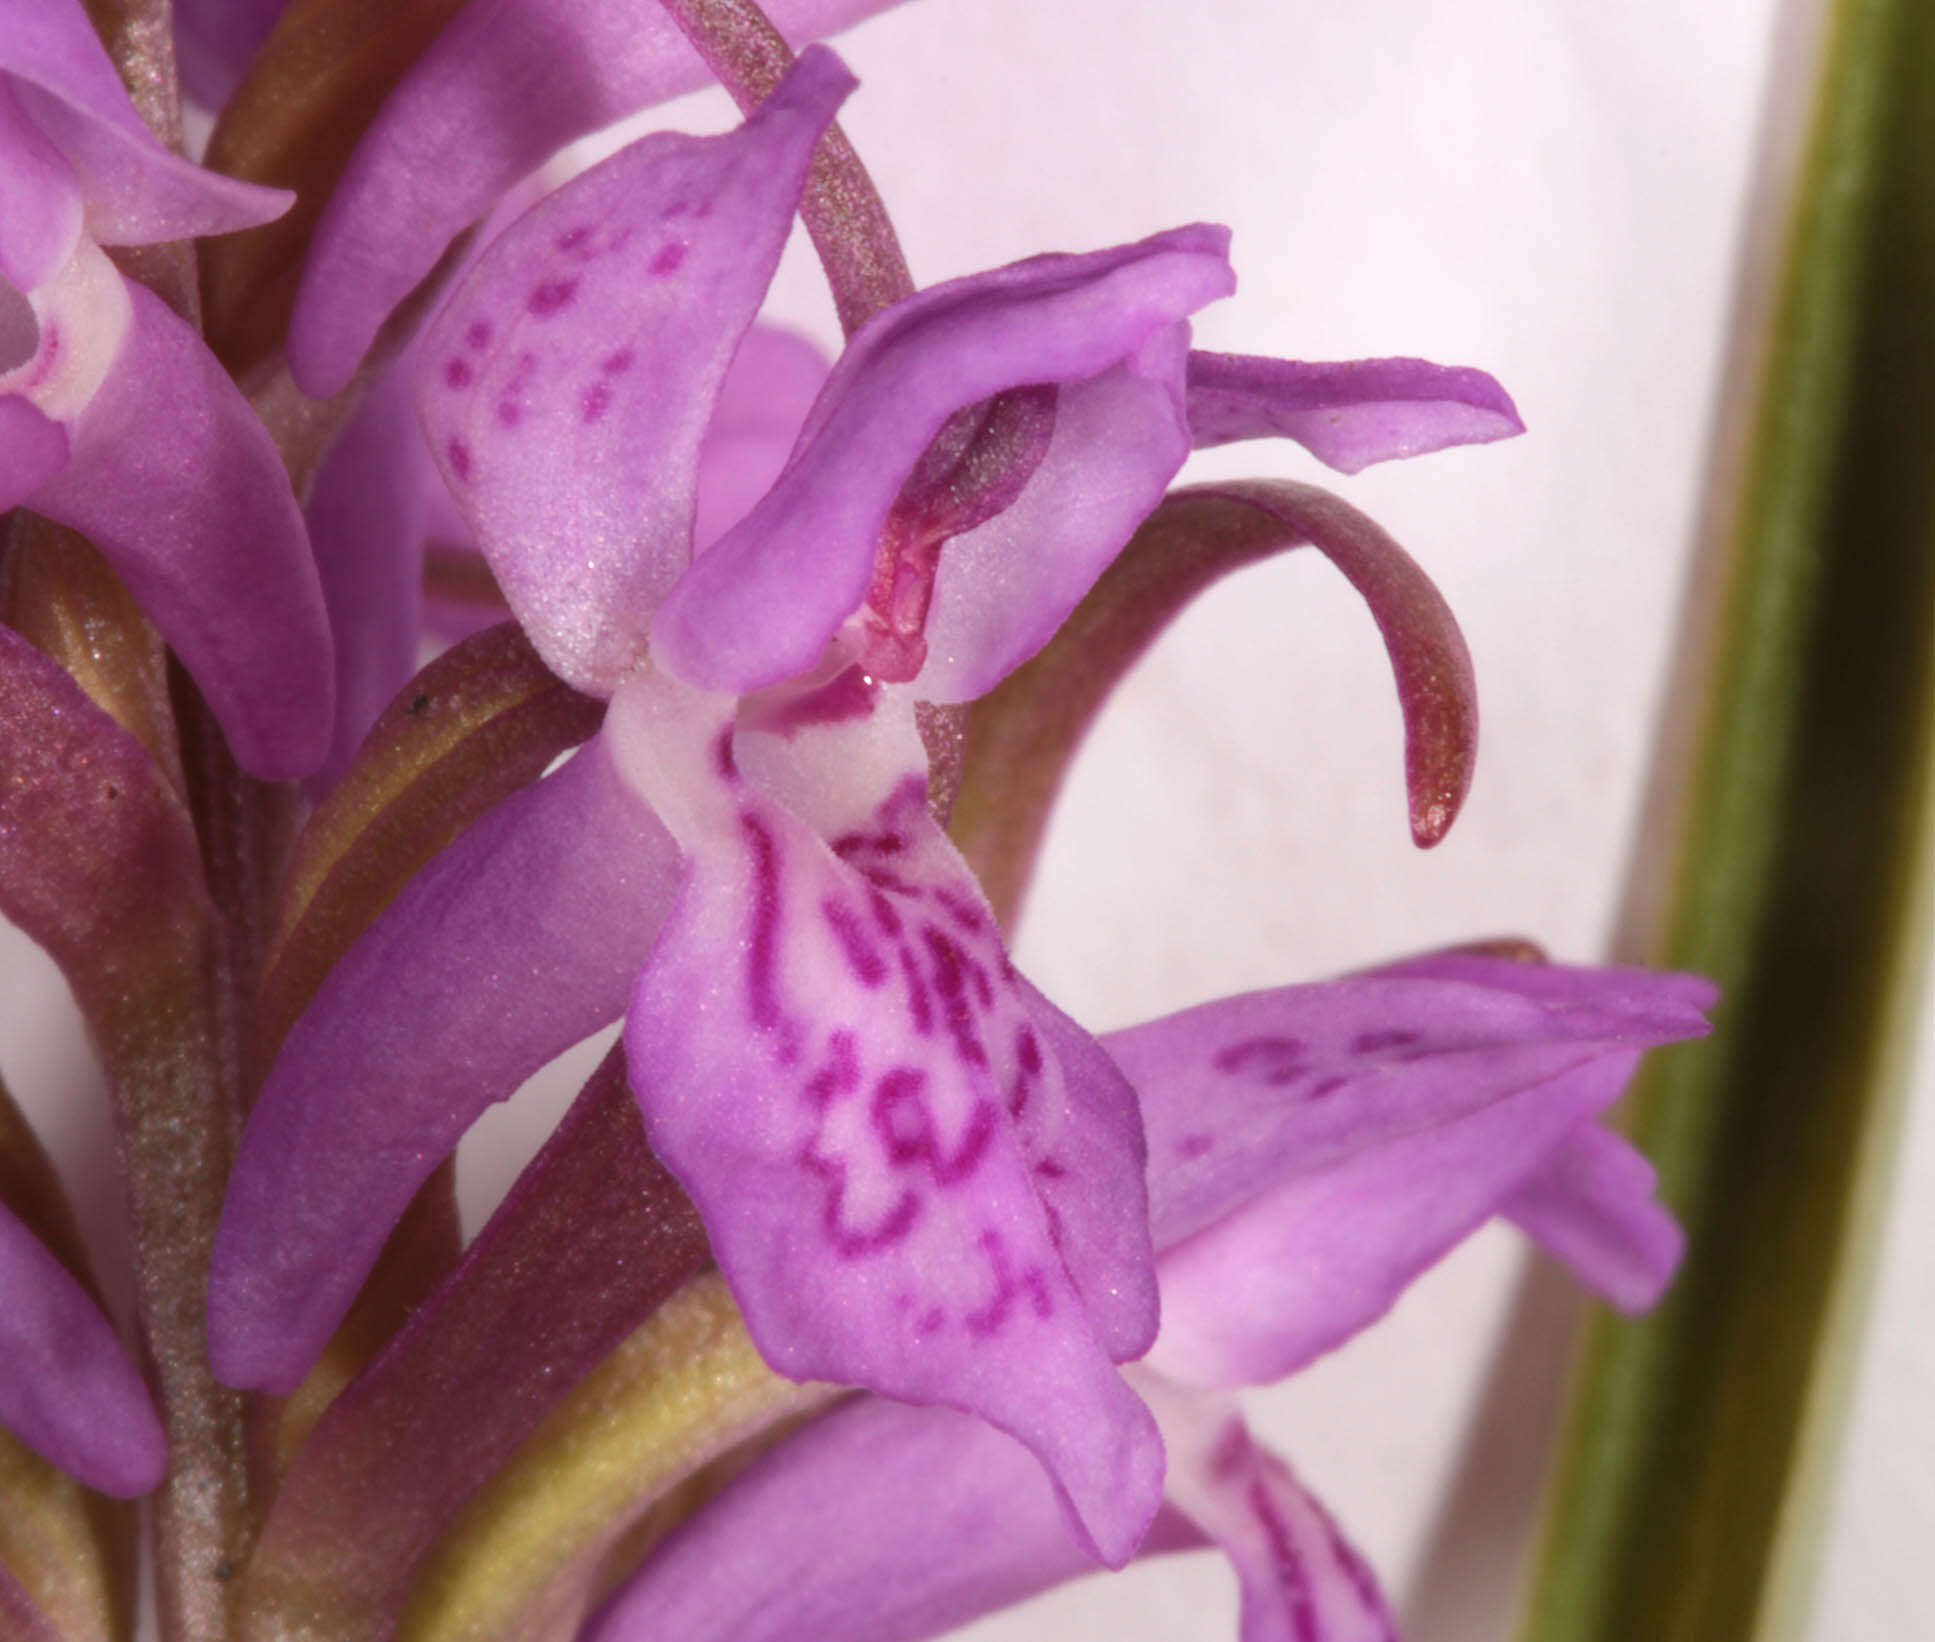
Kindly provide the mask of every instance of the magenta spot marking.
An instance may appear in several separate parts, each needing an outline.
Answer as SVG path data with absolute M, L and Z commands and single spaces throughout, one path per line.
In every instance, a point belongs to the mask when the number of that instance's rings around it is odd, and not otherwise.
M 1215 1142 L 1214 1137 L 1208 1133 L 1196 1132 L 1178 1138 L 1175 1149 L 1177 1157 L 1184 1161 L 1192 1161 L 1201 1158 L 1214 1148 Z
M 685 259 L 687 246 L 674 240 L 662 246 L 653 256 L 649 265 L 649 273 L 656 278 L 666 278 L 677 272 Z
M 733 729 L 730 725 L 719 733 L 713 744 L 713 759 L 715 771 L 719 778 L 730 781 L 736 777 L 736 763 L 733 746 Z
M 472 470 L 472 458 L 468 445 L 460 437 L 452 437 L 448 442 L 446 448 L 446 456 L 450 470 L 456 479 L 467 482 L 470 478 Z
M 581 400 L 581 420 L 588 425 L 597 424 L 609 409 L 612 395 L 609 383 L 601 380 L 592 384 L 583 394 Z
M 1044 1064 L 1038 1040 L 1031 1027 L 1025 1024 L 1018 1029 L 1016 1048 L 1016 1056 L 1021 1069 L 1030 1077 L 1039 1074 Z
M 559 313 L 572 302 L 577 291 L 579 282 L 576 277 L 545 279 L 532 289 L 527 300 L 527 309 L 534 317 L 547 318 Z
M 1042 1071 L 1043 1063 L 1038 1043 L 1031 1028 L 1024 1024 L 1018 1030 L 1016 1050 L 1016 1072 L 1007 1100 L 1007 1106 L 1011 1117 L 1018 1119 L 1022 1116 L 1030 1100 L 1035 1082 Z
M 489 321 L 479 317 L 471 322 L 465 331 L 465 343 L 474 350 L 481 350 L 487 347 L 492 339 L 493 329 Z
M 469 363 L 460 357 L 453 357 L 446 361 L 444 369 L 444 378 L 448 387 L 454 390 L 462 389 L 470 385 L 473 380 L 473 373 Z
M 1303 1059 L 1306 1047 L 1299 1039 L 1287 1036 L 1264 1035 L 1243 1040 L 1225 1047 L 1215 1054 L 1212 1063 L 1217 1070 L 1227 1074 L 1253 1077 L 1273 1087 L 1282 1087 L 1306 1075 L 1308 1069 Z
M 979 910 L 966 897 L 946 888 L 937 886 L 934 890 L 934 897 L 965 932 L 978 933 L 986 927 L 986 921 Z
M 976 1172 L 994 1140 L 997 1118 L 985 1101 L 977 1104 L 957 1148 L 950 1155 L 940 1143 L 926 1094 L 926 1073 L 918 1068 L 902 1066 L 891 1069 L 876 1084 L 870 1115 L 885 1156 L 897 1168 L 924 1163 L 936 1185 L 946 1188 L 960 1184 Z
M 756 815 L 742 812 L 741 823 L 753 858 L 754 906 L 747 955 L 747 988 L 749 1012 L 754 1026 L 770 1032 L 783 1024 L 776 983 L 777 948 L 781 910 L 780 904 L 778 846 L 771 832 Z
M 828 1061 L 805 1086 L 803 1093 L 809 1105 L 823 1111 L 837 1098 L 853 1093 L 860 1086 L 861 1072 L 856 1039 L 852 1031 L 840 1030 L 831 1034 L 828 1041 Z
M 704 220 L 712 215 L 714 208 L 714 201 L 710 199 L 700 201 L 692 213 L 696 220 Z
M 1396 1642 L 1396 1636 L 1375 1577 L 1351 1544 L 1343 1537 L 1334 1520 L 1321 1505 L 1313 1500 L 1312 1504 L 1321 1522 L 1333 1557 L 1350 1582 L 1365 1612 L 1376 1615 L 1381 1622 L 1386 1642 Z
M 934 1026 L 934 1013 L 928 988 L 913 955 L 904 944 L 898 950 L 902 971 L 908 987 L 909 1018 L 919 1036 L 931 1036 Z
M 1064 1165 L 1054 1158 L 1045 1158 L 1034 1165 L 1032 1172 L 1039 1177 L 1051 1181 L 1059 1181 L 1068 1177 L 1068 1171 Z
M 877 889 L 869 889 L 869 904 L 878 925 L 888 938 L 899 937 L 904 927 L 902 920 L 889 898 Z
M 944 1326 L 945 1315 L 939 1307 L 933 1307 L 924 1313 L 916 1325 L 916 1333 L 923 1337 L 936 1333 Z
M 835 854 L 846 860 L 863 853 L 883 855 L 900 854 L 907 846 L 907 841 L 900 833 L 889 830 L 876 833 L 856 832 L 841 835 L 830 845 Z
M 1232 1416 L 1221 1429 L 1206 1460 L 1206 1467 L 1211 1478 L 1218 1481 L 1231 1481 L 1244 1467 L 1252 1452 L 1252 1444 L 1248 1430 L 1240 1416 Z
M 861 920 L 844 901 L 830 897 L 822 902 L 822 914 L 855 978 L 864 986 L 875 990 L 888 978 L 888 967 L 873 944 Z
M 987 1258 L 994 1280 L 994 1293 L 985 1307 L 964 1316 L 963 1320 L 971 1334 L 984 1339 L 1000 1331 L 1012 1313 L 1016 1301 L 1026 1292 L 1038 1317 L 1044 1319 L 1052 1315 L 1053 1303 L 1039 1268 L 1031 1267 L 1017 1278 L 1010 1265 L 1005 1245 L 999 1233 L 987 1229 L 977 1242 Z
M 989 1060 L 976 1028 L 967 992 L 964 955 L 952 940 L 933 925 L 923 927 L 922 936 L 930 954 L 935 989 L 941 997 L 948 1027 L 959 1058 L 968 1066 L 986 1066 Z
M 1363 1032 L 1353 1039 L 1350 1046 L 1351 1052 L 1355 1054 L 1371 1054 L 1385 1049 L 1409 1047 L 1418 1043 L 1420 1034 L 1409 1030 L 1385 1029 Z
M 1258 1477 L 1251 1483 L 1246 1496 L 1252 1515 L 1262 1529 L 1297 1642 L 1322 1642 L 1311 1598 L 1308 1572 L 1288 1528 L 1279 1515 L 1264 1480 Z
M 577 251 L 589 241 L 592 231 L 589 225 L 578 225 L 559 236 L 554 243 L 559 252 L 568 254 Z
M 516 428 L 521 422 L 523 411 L 522 405 L 514 399 L 507 397 L 499 400 L 496 406 L 496 418 L 500 425 L 507 429 Z
M 883 867 L 869 865 L 858 868 L 867 880 L 879 888 L 909 899 L 922 899 L 925 892 L 920 886 Z
M 634 351 L 626 347 L 609 355 L 600 363 L 600 369 L 608 375 L 621 375 L 630 369 L 635 361 Z
M 662 220 L 674 220 L 686 214 L 690 208 L 690 202 L 681 198 L 667 206 L 661 214 Z
M 1338 1073 L 1320 1079 L 1309 1088 L 1305 1098 L 1312 1101 L 1319 1100 L 1336 1092 L 1352 1080 L 1348 1073 Z M 1274 1083 L 1290 1080 L 1273 1078 L 1268 1081 Z

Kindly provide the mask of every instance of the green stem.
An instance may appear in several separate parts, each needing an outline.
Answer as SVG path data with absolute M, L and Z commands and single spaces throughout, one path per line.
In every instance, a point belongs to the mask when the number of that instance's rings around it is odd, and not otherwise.
M 1829 12 L 1807 150 L 1793 202 L 1737 480 L 1710 540 L 1705 584 L 1684 638 L 1704 664 L 1678 697 L 1688 728 L 1660 773 L 1624 957 L 1701 970 L 1723 985 L 1715 1036 L 1652 1063 L 1633 1103 L 1632 1132 L 1660 1165 L 1662 1191 L 1690 1232 L 1690 1256 L 1667 1304 L 1640 1324 L 1597 1318 L 1587 1330 L 1526 1642 L 1714 1642 L 1794 1636 L 1805 1621 L 1826 1464 L 1845 1402 L 1849 1345 L 1872 1260 L 1872 1227 L 1904 1092 L 1904 1055 L 1925 948 L 1935 632 L 1935 310 L 1935 9 L 1911 0 L 1839 0 Z

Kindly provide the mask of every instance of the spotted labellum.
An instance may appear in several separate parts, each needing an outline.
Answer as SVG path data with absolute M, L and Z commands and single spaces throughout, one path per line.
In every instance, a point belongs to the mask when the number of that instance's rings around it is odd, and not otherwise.
M 1374 1574 L 1322 1506 L 1246 1428 L 1233 1389 L 1284 1378 L 1379 1318 L 1411 1280 L 1494 1215 L 1511 1219 L 1619 1307 L 1651 1305 L 1680 1249 L 1644 1159 L 1600 1121 L 1644 1051 L 1701 1033 L 1712 990 L 1695 978 L 1457 952 L 1215 1003 L 1098 1040 L 1017 971 L 1004 935 L 1062 766 L 1112 681 L 1200 585 L 1266 553 L 1315 545 L 1370 603 L 1398 677 L 1416 838 L 1442 837 L 1470 783 L 1476 724 L 1470 661 L 1445 603 L 1402 548 L 1339 498 L 1284 480 L 1170 489 L 1195 448 L 1285 438 L 1339 472 L 1520 432 L 1512 401 L 1484 372 L 1399 358 L 1316 364 L 1193 351 L 1190 318 L 1234 289 L 1229 232 L 1203 223 L 915 288 L 835 116 L 856 82 L 827 47 L 788 48 L 877 6 L 502 1 L 403 7 L 379 41 L 346 27 L 347 5 L 178 5 L 189 91 L 222 110 L 210 151 L 323 182 L 298 201 L 184 162 L 142 127 L 76 0 L 0 2 L 0 419 L 7 503 L 90 537 L 212 710 L 156 744 L 33 643 L 1 633 L 0 710 L 56 751 L 0 797 L 5 909 L 56 956 L 91 1019 L 121 1108 L 137 1216 L 137 1305 L 161 1421 L 85 1283 L 0 1177 L 0 1420 L 49 1465 L 113 1495 L 156 1486 L 162 1634 L 386 1637 L 463 1612 L 466 1636 L 918 1638 L 1100 1565 L 1214 1543 L 1237 1570 L 1246 1642 L 1371 1642 L 1396 1635 Z M 472 1122 L 574 1043 L 619 1024 L 620 1046 L 490 1223 L 460 1252 L 445 1165 Z M 721 136 L 643 135 L 563 183 L 513 183 L 569 138 L 716 74 L 746 115 Z M 211 261 L 209 343 L 101 250 L 258 227 Z M 849 335 L 837 360 L 759 316 L 798 219 L 817 236 Z M 0 1533 L 0 1604 L 33 1638 L 71 1636 L 56 1559 L 18 1568 Z M 622 1427 L 652 1432 L 630 1461 L 577 1469 Z M 166 887 L 132 913 L 113 897 L 140 873 Z M 354 142 L 318 135 L 332 97 Z

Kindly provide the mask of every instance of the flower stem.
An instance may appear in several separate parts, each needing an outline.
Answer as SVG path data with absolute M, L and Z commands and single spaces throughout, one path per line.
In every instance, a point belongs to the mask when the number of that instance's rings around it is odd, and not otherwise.
M 1526 1642 L 1685 1642 L 1794 1636 L 1805 1622 L 1820 1512 L 1901 1099 L 1928 920 L 1931 727 L 1935 722 L 1935 475 L 1926 454 L 1935 419 L 1935 104 L 1924 92 L 1935 66 L 1935 11 L 1907 0 L 1839 0 L 1829 10 L 1816 97 L 1765 334 L 1748 339 L 1752 407 L 1701 567 L 1683 648 L 1697 662 L 1674 701 L 1688 716 L 1660 771 L 1622 956 L 1700 970 L 1722 983 L 1723 1003 L 1713 1038 L 1649 1066 L 1634 1103 L 1632 1131 L 1661 1167 L 1662 1194 L 1688 1224 L 1690 1255 L 1669 1302 L 1646 1322 L 1589 1324 Z
M 913 283 L 895 232 L 870 176 L 838 124 L 828 127 L 816 152 L 799 209 L 827 274 L 843 330 L 850 336 L 877 312 L 912 294 Z M 768 96 L 793 62 L 792 50 L 753 0 L 660 0 L 663 5 L 743 111 L 748 112 Z

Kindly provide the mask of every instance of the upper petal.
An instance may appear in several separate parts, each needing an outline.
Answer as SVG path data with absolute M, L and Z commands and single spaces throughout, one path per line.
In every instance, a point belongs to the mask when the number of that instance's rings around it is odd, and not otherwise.
M 1077 1067 L 1078 1101 L 1009 968 L 990 912 L 924 807 L 923 756 L 912 725 L 858 754 L 891 772 L 897 746 L 904 778 L 881 785 L 829 764 L 816 791 L 783 766 L 839 732 L 741 733 L 744 774 L 722 739 L 731 705 L 654 675 L 626 688 L 611 711 L 626 767 L 691 854 L 690 877 L 642 974 L 626 1024 L 627 1058 L 653 1147 L 693 1197 L 761 1354 L 791 1378 L 836 1380 L 980 1414 L 1029 1445 L 1065 1490 L 1105 1561 L 1125 1561 L 1156 1511 L 1161 1448 L 1147 1414 L 1112 1366 L 1109 1342 L 1139 1350 L 1147 1336 L 1148 1247 L 1141 1245 L 1143 1299 L 1110 1298 L 1091 1319 L 1085 1299 L 1135 1255 L 1105 1242 L 1077 1247 L 1109 1207 L 1140 1213 L 1135 1120 L 1087 1063 Z M 813 825 L 769 796 L 784 785 Z
M 1505 390 L 1488 373 L 1468 367 L 1446 367 L 1406 357 L 1315 364 L 1250 356 L 1195 352 L 1189 357 L 1188 418 L 1196 449 L 1273 435 L 1292 438 L 1334 469 L 1351 474 L 1377 462 L 1419 455 L 1458 445 L 1490 442 L 1522 433 L 1525 428 Z
M 143 1382 L 108 1323 L 79 1284 L 4 1204 L 0 1204 L 0 1422 L 53 1464 L 100 1491 L 123 1498 L 145 1493 L 159 1483 L 166 1465 L 166 1443 Z
M 608 696 L 637 660 L 653 610 L 690 559 L 698 458 L 713 402 L 779 258 L 817 138 L 855 82 L 831 52 L 813 47 L 742 128 L 714 139 L 663 133 L 637 141 L 543 200 L 493 244 L 423 337 L 417 394 L 432 452 L 510 604 L 548 664 L 577 688 Z
M 19 104 L 71 163 L 83 189 L 88 234 L 104 244 L 140 244 L 233 231 L 280 217 L 294 198 L 288 191 L 258 187 L 202 169 L 168 150 L 142 123 L 79 0 L 0 0 L 0 73 L 11 77 Z
M 88 536 L 115 568 L 201 688 L 245 770 L 266 780 L 307 775 L 324 756 L 330 736 L 333 692 L 328 621 L 305 527 L 276 447 L 243 396 L 191 328 L 142 286 L 126 284 L 133 319 L 103 381 L 71 427 L 72 459 L 30 498 L 35 510 Z
M 934 287 L 884 311 L 858 333 L 837 365 L 785 474 L 751 514 L 694 563 L 663 604 L 651 630 L 654 653 L 669 670 L 704 688 L 744 692 L 804 673 L 865 594 L 883 524 L 910 471 L 952 414 L 1005 390 L 1032 385 L 1086 383 L 1163 344 L 1181 319 L 1233 288 L 1225 231 L 1197 225 L 1131 245 L 1081 256 L 1044 256 Z M 982 659 L 968 647 L 954 665 L 971 672 Z
M 292 319 L 287 355 L 297 383 L 311 395 L 328 396 L 344 387 L 390 311 L 431 271 L 455 236 L 487 211 L 501 193 L 566 143 L 621 117 L 712 80 L 700 58 L 662 9 L 625 0 L 474 0 L 456 16 L 390 97 L 353 155 L 319 223 Z M 770 0 L 765 13 L 794 44 L 837 32 L 892 0 Z
M 677 855 L 661 827 L 613 771 L 601 737 L 551 775 L 500 804 L 418 874 L 341 961 L 286 1041 L 245 1129 L 212 1259 L 208 1319 L 211 1364 L 226 1383 L 285 1392 L 296 1386 L 342 1317 L 411 1196 L 477 1116 L 563 1049 L 616 1018 L 676 885 Z

